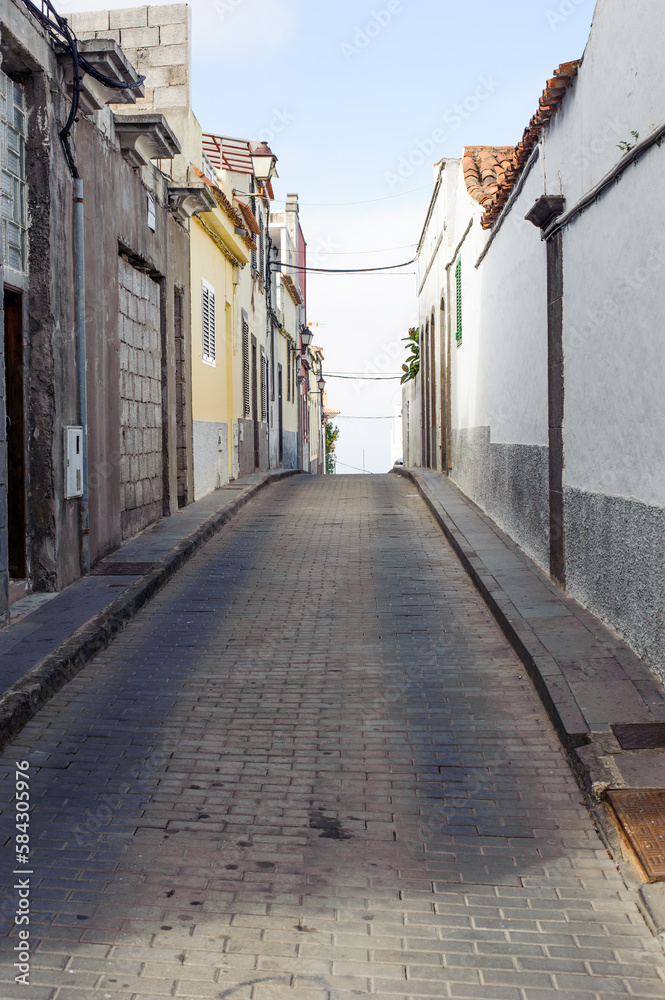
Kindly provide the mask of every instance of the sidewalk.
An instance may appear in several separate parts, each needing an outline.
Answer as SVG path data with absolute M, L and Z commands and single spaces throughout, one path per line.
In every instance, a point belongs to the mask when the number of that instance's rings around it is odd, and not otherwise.
M 412 480 L 528 672 L 572 762 L 578 778 L 596 806 L 596 816 L 610 845 L 617 851 L 620 843 L 608 810 L 602 804 L 608 789 L 665 789 L 665 750 L 624 750 L 610 727 L 614 724 L 665 722 L 665 691 L 652 672 L 622 640 L 548 578 L 536 564 L 442 473 L 424 469 L 403 469 L 396 467 L 393 471 Z M 653 925 L 662 932 L 665 928 L 665 882 L 642 886 L 641 893 Z
M 101 650 L 106 647 L 136 613 L 193 554 L 227 522 L 244 504 L 269 483 L 297 473 L 290 470 L 277 470 L 267 473 L 247 476 L 228 484 L 171 516 L 163 519 L 128 541 L 93 568 L 92 572 L 49 599 L 41 599 L 45 595 L 31 595 L 13 606 L 14 613 L 33 604 L 37 606 L 0 632 L 0 747 L 4 746 L 38 710 L 43 704 Z

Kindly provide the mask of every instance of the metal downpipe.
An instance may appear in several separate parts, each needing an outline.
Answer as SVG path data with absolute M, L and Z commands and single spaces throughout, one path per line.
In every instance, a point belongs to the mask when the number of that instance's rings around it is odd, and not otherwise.
M 81 564 L 83 574 L 90 571 L 89 527 L 88 454 L 87 439 L 86 330 L 85 287 L 84 222 L 83 180 L 77 176 L 74 180 L 74 260 L 75 282 L 75 317 L 77 368 L 78 421 L 82 429 L 82 494 L 80 500 Z

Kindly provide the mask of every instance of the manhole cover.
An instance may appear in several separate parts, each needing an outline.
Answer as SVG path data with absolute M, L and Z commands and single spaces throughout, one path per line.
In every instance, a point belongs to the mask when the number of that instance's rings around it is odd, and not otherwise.
M 665 722 L 657 722 L 655 723 L 614 724 L 610 727 L 624 750 L 645 749 L 665 749 Z
M 607 791 L 607 797 L 623 832 L 642 866 L 648 881 L 665 881 L 665 790 L 646 790 L 616 789 Z
M 91 575 L 102 576 L 141 576 L 150 571 L 154 567 L 154 562 L 132 562 L 110 561 L 100 563 L 91 570 Z

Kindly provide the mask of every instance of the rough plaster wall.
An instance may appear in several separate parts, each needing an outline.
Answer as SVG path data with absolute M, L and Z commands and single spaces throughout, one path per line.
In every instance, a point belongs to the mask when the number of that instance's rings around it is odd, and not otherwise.
M 159 287 L 151 278 L 119 259 L 119 325 L 121 361 L 120 384 L 121 410 L 121 496 L 122 538 L 131 537 L 147 525 L 160 518 L 163 513 L 161 347 L 159 300 Z
M 461 490 L 490 516 L 500 528 L 512 537 L 532 559 L 545 569 L 549 569 L 549 524 L 548 449 L 544 446 L 491 443 L 488 426 L 452 430 L 452 466 L 451 477 Z
M 194 477 L 194 501 L 199 499 L 228 482 L 228 425 L 215 422 L 193 421 Z
M 296 469 L 298 461 L 298 451 L 297 432 L 289 431 L 283 431 L 283 469 Z
M 606 495 L 564 488 L 567 587 L 574 597 L 622 637 L 654 670 L 665 682 L 665 510 L 630 498 Z
M 8 605 L 8 548 L 7 525 L 7 456 L 6 452 L 7 442 L 6 436 L 5 389 L 4 335 L 0 340 L 0 625 L 4 623 Z M 4 310 L 0 298 L 0 330 L 4 330 Z M 2 264 L 1 249 L 0 247 L 0 270 Z
M 29 242 L 29 308 L 26 340 L 29 345 L 28 370 L 26 381 L 26 419 L 28 423 L 29 443 L 26 473 L 31 499 L 28 509 L 28 569 L 34 590 L 51 591 L 58 588 L 56 556 L 56 515 L 59 499 L 56 459 L 61 450 L 54 435 L 57 424 L 56 397 L 56 380 L 55 348 L 64 358 L 65 365 L 72 357 L 73 338 L 65 332 L 73 328 L 73 318 L 68 308 L 69 303 L 58 298 L 61 288 L 52 276 L 64 274 L 73 285 L 70 242 L 67 235 L 71 233 L 71 188 L 66 166 L 59 148 L 52 145 L 55 131 L 54 111 L 48 96 L 48 82 L 42 74 L 28 76 L 25 86 L 26 106 L 34 111 L 29 115 L 26 149 L 26 168 L 30 225 Z M 61 220 L 62 224 L 54 234 L 53 219 Z

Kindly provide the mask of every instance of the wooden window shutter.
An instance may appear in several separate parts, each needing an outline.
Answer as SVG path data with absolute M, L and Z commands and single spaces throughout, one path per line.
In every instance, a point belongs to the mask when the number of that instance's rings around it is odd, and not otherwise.
M 243 414 L 246 419 L 250 414 L 250 367 L 249 344 L 249 327 L 247 321 L 243 319 L 242 328 L 242 350 L 243 372 Z
M 202 358 L 204 363 L 215 366 L 216 361 L 216 342 L 215 319 L 215 292 L 211 285 L 202 279 Z
M 456 342 L 459 347 L 462 341 L 462 262 L 460 257 L 457 263 L 455 271 L 456 293 Z

